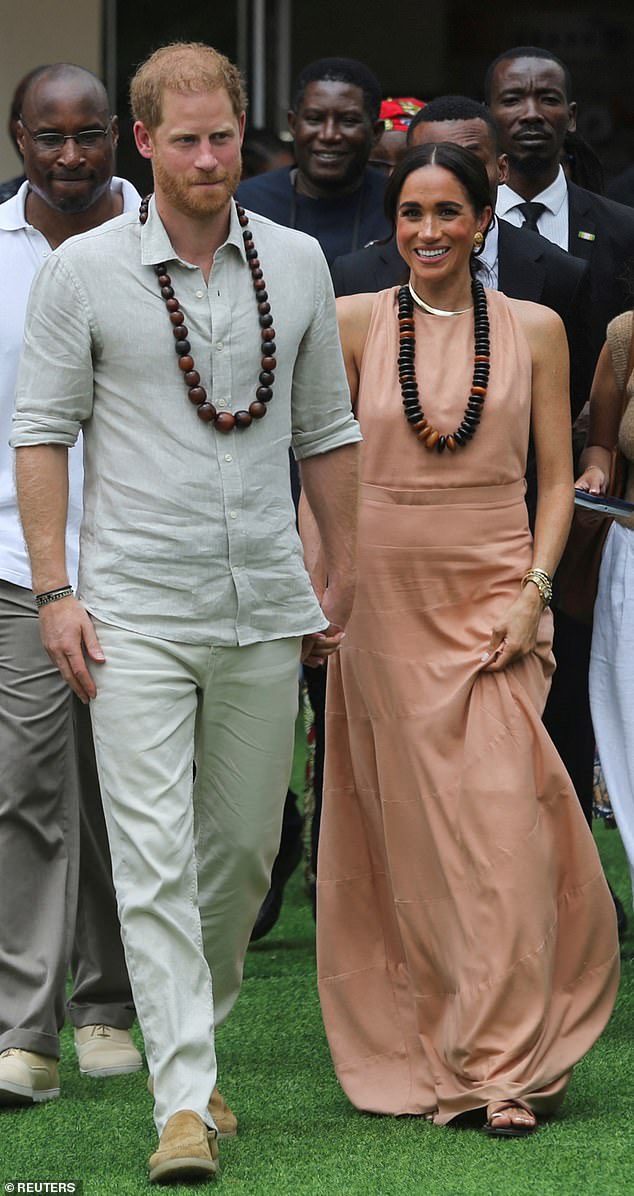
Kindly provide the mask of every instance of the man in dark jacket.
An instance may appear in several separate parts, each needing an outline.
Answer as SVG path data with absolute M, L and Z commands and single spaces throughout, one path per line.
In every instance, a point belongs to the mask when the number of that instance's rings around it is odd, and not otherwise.
M 368 166 L 369 159 L 385 125 L 379 118 L 381 91 L 379 81 L 363 63 L 347 58 L 322 58 L 306 66 L 297 80 L 288 119 L 294 141 L 296 165 L 242 181 L 236 195 L 243 206 L 280 224 L 310 234 L 318 240 L 330 266 L 334 259 L 390 232 L 383 205 L 387 175 Z M 270 932 L 279 915 L 286 883 L 302 856 L 302 819 L 297 807 L 296 795 L 289 789 L 284 814 L 280 849 L 273 867 L 270 889 L 260 911 L 251 937 L 254 942 Z M 314 789 L 315 809 L 312 826 L 312 866 L 315 871 L 320 817 L 324 751 L 325 668 L 305 670 L 306 684 L 315 719 Z M 298 497 L 299 485 L 296 468 L 291 460 L 291 472 L 294 494 Z
M 361 247 L 372 239 L 386 235 L 390 229 L 382 207 L 387 176 L 368 167 L 368 160 L 383 130 L 383 122 L 379 120 L 381 92 L 378 80 L 364 64 L 348 58 L 324 58 L 308 65 L 298 78 L 288 120 L 295 144 L 296 167 L 287 167 L 244 181 L 238 189 L 237 198 L 245 207 L 287 227 L 295 228 L 314 236 L 319 242 L 330 265 L 337 256 Z
M 567 180 L 560 161 L 566 135 L 576 127 L 576 105 L 571 99 L 571 79 L 565 64 L 547 51 L 534 47 L 519 47 L 504 52 L 489 67 L 485 82 L 486 98 L 498 129 L 500 148 L 508 157 L 508 176 L 498 195 L 498 215 L 518 228 L 527 225 L 577 259 L 588 262 L 592 295 L 590 327 L 594 355 L 598 356 L 605 339 L 608 321 L 631 306 L 630 288 L 624 276 L 626 265 L 634 260 L 634 211 Z
M 605 340 L 608 321 L 633 305 L 627 269 L 634 261 L 634 213 L 631 209 L 568 181 L 559 162 L 566 134 L 576 128 L 576 105 L 572 99 L 571 73 L 563 62 L 544 49 L 528 46 L 506 50 L 489 67 L 485 81 L 485 95 L 498 128 L 501 147 L 509 159 L 508 180 L 500 190 L 498 210 L 505 220 L 518 226 L 525 224 L 564 249 L 574 258 L 588 262 L 591 291 L 589 318 L 592 354 L 595 361 Z M 556 610 L 554 650 L 558 665 L 543 719 L 572 778 L 588 822 L 592 817 L 594 742 L 588 695 L 588 676 L 591 630 Z

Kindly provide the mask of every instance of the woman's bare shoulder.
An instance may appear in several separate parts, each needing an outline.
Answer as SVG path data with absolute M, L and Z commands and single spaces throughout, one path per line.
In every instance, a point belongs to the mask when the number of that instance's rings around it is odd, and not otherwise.
M 362 357 L 369 328 L 376 294 L 364 293 L 356 295 L 337 298 L 337 315 L 340 336 L 345 354 L 351 354 L 358 364 Z
M 509 303 L 528 335 L 541 336 L 545 335 L 557 338 L 561 334 L 565 334 L 564 326 L 560 316 L 553 310 L 545 305 L 526 300 L 508 298 Z
M 354 295 L 342 296 L 336 300 L 338 320 L 352 324 L 363 323 L 369 320 L 376 297 L 375 293 L 363 293 Z

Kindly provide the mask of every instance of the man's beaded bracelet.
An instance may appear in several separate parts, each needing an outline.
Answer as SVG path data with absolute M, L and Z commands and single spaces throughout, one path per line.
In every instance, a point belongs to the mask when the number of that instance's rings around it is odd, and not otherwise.
M 529 581 L 536 585 L 543 603 L 544 607 L 549 606 L 552 600 L 553 592 L 552 583 L 552 579 L 546 571 L 538 568 L 533 568 L 526 573 L 522 580 L 522 590 Z
M 66 586 L 36 595 L 34 600 L 37 608 L 39 608 L 50 603 L 55 602 L 69 596 L 73 596 L 74 592 L 72 586 Z

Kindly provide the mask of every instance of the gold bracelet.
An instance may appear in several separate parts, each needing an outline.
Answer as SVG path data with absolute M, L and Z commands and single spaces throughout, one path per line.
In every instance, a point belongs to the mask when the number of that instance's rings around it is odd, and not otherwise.
M 536 585 L 543 603 L 544 607 L 549 606 L 553 597 L 552 579 L 546 571 L 539 568 L 531 568 L 524 576 L 522 580 L 522 590 L 530 582 Z

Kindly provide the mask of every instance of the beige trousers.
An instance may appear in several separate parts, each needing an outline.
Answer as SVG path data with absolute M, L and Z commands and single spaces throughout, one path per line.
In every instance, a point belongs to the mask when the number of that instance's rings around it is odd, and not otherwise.
M 91 667 L 98 691 L 91 707 L 95 746 L 125 951 L 135 1003 L 154 1085 L 156 1126 L 160 1134 L 168 1117 L 180 1109 L 193 1109 L 211 1125 L 207 1104 L 217 1077 L 213 1027 L 226 1017 L 237 998 L 251 928 L 270 881 L 270 872 L 279 841 L 283 805 L 291 768 L 300 644 L 298 637 L 233 648 L 177 643 L 144 636 L 94 620 L 107 663 Z

